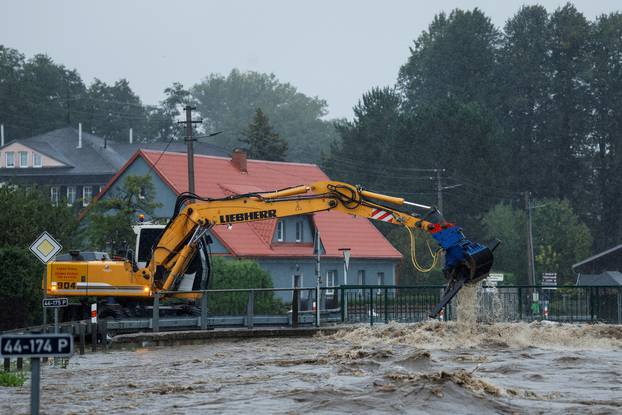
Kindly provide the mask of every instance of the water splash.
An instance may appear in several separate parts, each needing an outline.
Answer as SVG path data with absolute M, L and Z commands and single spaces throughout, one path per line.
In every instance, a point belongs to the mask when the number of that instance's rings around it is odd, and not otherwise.
M 451 322 L 431 321 L 407 325 L 395 323 L 374 327 L 362 326 L 340 331 L 329 337 L 346 340 L 352 344 L 363 347 L 372 347 L 384 344 L 404 344 L 423 349 L 434 350 L 442 349 L 451 350 L 466 348 L 523 348 L 532 347 L 570 349 L 622 349 L 622 326 L 598 324 L 563 324 L 544 322 L 516 323 L 472 324 L 471 318 L 465 321 Z

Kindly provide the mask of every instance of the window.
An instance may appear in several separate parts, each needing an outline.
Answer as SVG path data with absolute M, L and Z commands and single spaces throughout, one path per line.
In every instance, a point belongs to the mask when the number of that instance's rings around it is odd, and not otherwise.
M 72 206 L 75 202 L 76 196 L 76 187 L 74 186 L 68 186 L 67 188 L 67 192 L 66 197 L 68 206 Z
M 377 285 L 385 285 L 384 274 L 384 272 L 378 272 L 377 275 Z
M 50 198 L 53 205 L 56 206 L 58 205 L 59 195 L 59 188 L 55 186 L 52 186 L 50 189 Z
M 386 285 L 385 284 L 384 276 L 384 272 L 378 272 L 377 275 L 377 285 L 382 286 Z M 379 289 L 377 290 L 377 294 L 381 294 L 383 290 Z
M 296 221 L 296 242 L 301 242 L 303 238 L 303 223 L 302 221 L 298 221 L 297 223 Z
M 361 285 L 366 285 L 365 270 L 359 270 L 358 273 L 358 284 Z
M 83 189 L 83 193 L 82 197 L 83 201 L 83 206 L 87 206 L 91 203 L 92 199 L 92 186 L 84 186 Z
M 326 274 L 326 287 L 334 287 L 336 286 L 337 278 L 337 270 L 328 270 Z M 330 290 L 326 290 L 326 296 L 330 298 L 334 296 L 335 289 L 328 289 Z
M 19 154 L 19 166 L 20 168 L 24 168 L 28 167 L 28 153 L 24 151 L 21 151 L 17 154 Z
M 281 242 L 284 241 L 285 228 L 285 224 L 283 221 L 279 221 L 277 224 L 277 232 L 276 230 L 277 236 L 277 241 Z
M 14 152 L 6 152 L 5 155 L 5 167 L 8 168 L 14 168 L 15 166 L 15 156 Z
M 34 152 L 32 153 L 33 161 L 33 167 L 42 167 L 42 158 L 41 154 L 37 153 L 38 152 Z

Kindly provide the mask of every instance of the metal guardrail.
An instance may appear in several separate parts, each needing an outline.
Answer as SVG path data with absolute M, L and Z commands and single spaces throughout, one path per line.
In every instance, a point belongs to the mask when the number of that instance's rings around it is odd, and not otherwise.
M 361 323 L 414 322 L 428 320 L 430 312 L 441 297 L 445 286 L 387 286 L 350 285 L 335 287 L 301 288 L 222 289 L 184 292 L 204 294 L 200 302 L 200 314 L 193 324 L 202 329 L 218 326 L 245 326 L 252 329 L 255 325 L 286 325 L 294 327 L 300 324 L 311 324 L 318 325 L 322 322 Z M 622 324 L 622 287 L 571 286 L 554 288 L 543 286 L 482 286 L 477 292 L 477 320 L 486 322 L 547 320 L 565 322 L 597 322 Z M 162 327 L 171 328 L 180 323 L 175 319 L 160 319 L 159 311 L 160 299 L 155 297 L 150 329 L 157 331 Z M 446 308 L 440 318 L 450 320 L 457 319 L 456 298 Z M 181 293 L 177 291 L 160 293 L 167 294 Z
M 196 291 L 174 291 L 162 292 L 154 297 L 150 318 L 99 319 L 98 325 L 78 321 L 61 323 L 60 331 L 93 338 L 90 342 L 97 344 L 97 338 L 106 338 L 108 333 L 169 330 L 208 329 L 219 327 L 291 326 L 348 323 L 365 323 L 412 322 L 425 321 L 444 290 L 444 286 L 383 286 L 350 285 L 335 287 L 301 288 L 220 289 Z M 486 322 L 549 320 L 563 322 L 594 322 L 622 324 L 622 287 L 581 286 L 558 287 L 554 290 L 541 286 L 507 286 L 489 287 L 483 286 L 477 293 L 477 320 Z M 189 308 L 190 314 L 178 315 L 169 313 L 177 305 L 183 305 L 178 299 L 162 298 L 169 294 L 177 294 L 182 293 L 202 294 L 195 307 Z M 456 298 L 446 308 L 441 318 L 445 320 L 457 319 Z M 51 331 L 52 325 L 31 327 L 7 332 L 42 332 Z
M 204 330 L 216 327 L 246 327 L 250 329 L 257 325 L 286 326 L 296 327 L 301 324 L 305 325 L 318 324 L 317 317 L 317 304 L 320 303 L 320 320 L 336 322 L 340 321 L 340 309 L 321 307 L 325 304 L 331 304 L 331 299 L 335 297 L 335 289 L 322 287 L 319 292 L 316 288 L 263 288 L 241 289 L 218 289 L 183 291 L 165 291 L 157 293 L 154 297 L 152 312 L 152 317 L 148 323 L 151 330 L 156 332 L 163 328 L 168 329 L 181 326 L 194 327 Z M 162 317 L 161 312 L 164 306 L 169 306 L 178 300 L 165 297 L 174 294 L 200 294 L 197 316 L 189 317 Z M 111 322 L 110 329 L 116 329 L 116 322 Z M 135 322 L 144 328 L 145 322 Z

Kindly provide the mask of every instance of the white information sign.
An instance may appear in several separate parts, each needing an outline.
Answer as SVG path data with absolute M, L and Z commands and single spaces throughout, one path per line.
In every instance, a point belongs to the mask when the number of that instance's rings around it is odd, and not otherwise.
M 502 273 L 490 273 L 487 278 L 486 277 L 487 282 L 502 282 L 504 279 L 504 274 Z
M 62 250 L 62 246 L 51 235 L 44 231 L 33 243 L 30 247 L 31 252 L 41 261 L 45 264 L 51 260 L 56 254 Z

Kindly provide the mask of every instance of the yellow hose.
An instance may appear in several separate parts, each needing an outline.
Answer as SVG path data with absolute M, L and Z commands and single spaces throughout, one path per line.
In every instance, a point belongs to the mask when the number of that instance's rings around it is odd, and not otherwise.
M 420 265 L 417 260 L 416 253 L 416 241 L 415 236 L 412 229 L 407 226 L 405 226 L 410 235 L 411 251 L 411 261 L 416 270 L 420 272 L 427 273 L 436 267 L 440 256 L 441 249 L 440 248 L 435 252 L 433 252 L 428 241 L 426 241 L 427 246 L 430 254 L 433 260 L 431 265 L 427 268 Z

